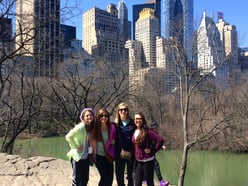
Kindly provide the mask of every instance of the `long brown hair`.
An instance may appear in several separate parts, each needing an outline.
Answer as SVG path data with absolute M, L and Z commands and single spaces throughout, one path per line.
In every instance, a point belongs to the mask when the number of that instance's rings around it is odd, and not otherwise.
M 136 115 L 140 115 L 142 119 L 143 123 L 140 129 L 140 132 L 135 141 L 136 143 L 141 144 L 143 143 L 147 136 L 148 130 L 147 122 L 143 113 L 139 112 L 134 114 Z
M 103 141 L 101 133 L 101 121 L 100 119 L 103 113 L 106 113 L 108 119 L 107 122 L 108 136 L 109 136 L 111 125 L 110 121 L 110 117 L 109 113 L 106 108 L 102 108 L 100 109 L 99 109 L 96 115 L 96 122 L 94 136 L 97 141 Z
M 108 119 L 106 125 L 107 123 L 108 138 L 109 138 L 111 127 L 110 117 L 109 113 L 106 108 L 102 108 L 100 109 L 99 109 L 96 115 L 96 124 L 94 134 L 94 138 L 95 136 L 96 141 L 99 141 L 103 143 L 104 144 L 103 138 L 101 132 L 101 120 L 100 120 L 102 115 L 105 114 L 106 114 Z M 108 162 L 112 163 L 114 160 L 108 153 L 104 145 L 104 149 L 106 156 L 106 158 Z

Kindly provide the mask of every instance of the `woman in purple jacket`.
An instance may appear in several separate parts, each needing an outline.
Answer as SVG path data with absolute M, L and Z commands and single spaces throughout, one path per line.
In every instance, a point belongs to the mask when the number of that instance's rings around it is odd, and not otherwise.
M 148 129 L 147 123 L 143 114 L 141 113 L 136 113 L 134 119 L 134 120 L 136 127 L 135 131 L 133 135 L 132 140 L 134 144 L 135 150 L 135 157 L 136 161 L 135 174 L 135 186 L 141 186 L 143 180 L 146 180 L 148 186 L 154 186 L 154 167 L 155 153 L 159 151 L 162 147 L 164 140 L 161 136 L 153 131 Z M 151 142 L 155 143 L 152 146 Z
M 115 148 L 116 129 L 114 123 L 111 123 L 109 113 L 105 108 L 101 108 L 97 113 L 96 118 L 97 116 L 97 120 L 94 132 L 94 136 L 96 140 L 96 145 L 97 149 L 96 154 L 96 160 L 95 164 L 100 174 L 100 180 L 98 184 L 98 186 L 112 186 L 113 178 L 113 162 L 115 158 L 115 151 L 114 146 Z

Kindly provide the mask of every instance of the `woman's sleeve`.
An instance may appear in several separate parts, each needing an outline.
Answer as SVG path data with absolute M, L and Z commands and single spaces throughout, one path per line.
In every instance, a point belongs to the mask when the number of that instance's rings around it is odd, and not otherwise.
M 76 149 L 77 148 L 77 144 L 75 142 L 74 138 L 78 131 L 79 130 L 78 127 L 75 126 L 74 128 L 69 131 L 65 137 L 65 138 L 69 145 L 72 149 Z
M 148 131 L 150 140 L 151 140 L 155 142 L 154 147 L 154 153 L 158 152 L 162 147 L 162 146 L 164 142 L 164 138 L 155 132 L 150 130 Z
M 110 134 L 108 142 L 110 143 L 114 143 L 116 138 L 116 128 L 114 124 L 111 124 L 111 127 Z
M 116 133 L 116 129 L 114 125 L 112 123 L 111 126 L 109 137 L 105 146 L 108 154 L 109 155 L 113 158 L 115 158 L 115 145 Z

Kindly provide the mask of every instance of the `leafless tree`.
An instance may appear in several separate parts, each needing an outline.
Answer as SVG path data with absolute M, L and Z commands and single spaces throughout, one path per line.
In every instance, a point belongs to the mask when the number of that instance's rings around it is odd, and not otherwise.
M 26 78 L 23 73 L 12 75 L 9 79 L 9 84 L 4 86 L 8 91 L 2 96 L 0 101 L 1 105 L 1 127 L 4 131 L 3 132 L 3 139 L 1 145 L 1 152 L 12 153 L 13 147 L 14 142 L 18 135 L 26 130 L 30 124 L 36 117 L 39 114 L 42 103 L 42 99 L 41 99 L 39 90 L 35 81 L 34 78 Z
M 15 5 L 16 1 L 12 0 L 4 0 L 6 1 L 1 1 L 0 6 L 1 7 L 0 18 L 1 23 L 0 26 L 0 87 L 1 121 L 0 125 L 1 129 L 1 136 L 3 136 L 1 143 L 1 152 L 7 152 L 12 153 L 12 148 L 15 140 L 18 135 L 26 128 L 33 117 L 36 113 L 39 108 L 39 102 L 37 99 L 37 91 L 35 91 L 35 84 L 33 79 L 25 78 L 23 71 L 23 67 L 20 62 L 22 58 L 22 55 L 30 54 L 30 51 L 24 49 L 24 45 L 32 40 L 35 36 L 30 33 L 34 33 L 34 29 L 31 25 L 29 28 L 24 28 L 23 25 L 19 24 L 20 32 L 13 32 L 14 25 L 13 21 L 19 16 L 15 12 Z M 16 42 L 16 38 L 19 38 L 18 45 Z M 36 104 L 33 103 L 36 101 Z
M 28 18 L 33 18 L 33 22 L 37 18 L 33 15 L 32 12 L 27 12 L 16 11 L 19 7 L 16 0 L 5 0 L 0 2 L 0 80 L 0 103 L 1 107 L 0 111 L 1 119 L 0 125 L 2 138 L 1 143 L 1 151 L 12 153 L 14 142 L 17 136 L 24 132 L 28 128 L 30 128 L 35 118 L 38 119 L 41 112 L 41 110 L 44 114 L 43 98 L 40 91 L 41 84 L 39 84 L 41 79 L 32 76 L 33 73 L 30 73 L 32 69 L 32 63 L 34 60 L 34 53 L 36 56 L 40 55 L 33 50 L 33 44 L 35 39 L 37 39 L 37 33 L 42 27 L 36 25 Z M 60 21 L 54 19 L 54 17 L 49 17 L 55 21 Z M 28 4 L 28 0 L 24 2 Z M 67 10 L 69 9 L 64 8 L 63 10 Z
M 217 106 L 218 108 L 222 102 L 220 101 L 216 102 L 219 93 L 216 84 L 211 88 L 211 83 L 208 86 L 207 82 L 214 82 L 213 81 L 212 74 L 219 68 L 224 64 L 224 60 L 216 61 L 214 66 L 207 70 L 201 71 L 196 68 L 187 60 L 186 53 L 180 46 L 178 47 L 177 43 L 172 40 L 171 44 L 175 47 L 174 64 L 175 62 L 178 69 L 174 72 L 178 79 L 178 88 L 177 93 L 180 107 L 181 121 L 182 123 L 181 132 L 183 139 L 182 155 L 180 167 L 179 171 L 178 186 L 183 186 L 186 172 L 188 164 L 188 152 L 194 145 L 205 142 L 213 138 L 227 129 L 230 125 L 229 121 L 231 120 L 232 116 L 231 112 L 226 113 L 221 110 L 216 110 Z M 215 113 L 212 113 L 214 109 Z
M 240 83 L 238 84 L 237 85 L 236 80 L 230 82 L 230 87 L 226 93 L 227 94 L 228 94 L 227 99 L 226 101 L 227 105 L 226 107 L 231 109 L 235 114 L 235 118 L 234 116 L 232 122 L 234 124 L 232 128 L 226 132 L 226 145 L 229 149 L 230 150 L 236 152 L 247 152 L 248 146 L 247 139 L 247 135 L 248 131 L 247 124 L 248 115 L 247 104 L 248 99 L 247 94 L 247 76 L 248 75 L 244 74 L 240 76 Z
M 78 59 L 75 61 L 70 60 L 71 64 L 74 68 L 65 68 L 64 77 L 65 78 L 59 79 L 48 80 L 47 83 L 49 85 L 43 95 L 51 104 L 50 109 L 46 108 L 51 111 L 49 112 L 56 111 L 60 117 L 54 117 L 55 121 L 62 124 L 65 118 L 69 119 L 74 123 L 78 122 L 80 113 L 82 109 L 86 107 L 90 107 L 96 109 L 96 110 L 102 107 L 107 107 L 112 114 L 116 106 L 120 101 L 128 96 L 128 84 L 127 77 L 124 71 L 119 71 L 118 74 L 112 69 L 109 63 L 100 59 L 92 59 L 91 63 L 94 67 L 88 70 L 82 74 L 79 69 L 80 69 L 80 60 L 84 59 Z M 65 126 L 65 122 L 63 125 Z

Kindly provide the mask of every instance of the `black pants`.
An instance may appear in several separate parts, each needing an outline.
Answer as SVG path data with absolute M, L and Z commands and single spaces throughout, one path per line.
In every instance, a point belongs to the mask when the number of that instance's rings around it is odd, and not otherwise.
M 87 184 L 89 180 L 89 160 L 87 159 L 84 160 L 80 159 L 77 163 L 76 161 L 72 159 L 71 161 L 73 173 L 72 174 L 72 186 L 87 186 Z
M 163 180 L 163 178 L 161 174 L 160 166 L 156 158 L 155 157 L 155 162 L 153 163 L 155 163 L 154 167 L 156 175 L 159 181 Z
M 100 174 L 100 180 L 98 184 L 98 186 L 112 186 L 113 178 L 113 163 L 109 163 L 106 158 L 105 156 L 96 155 L 96 162 L 95 164 Z
M 115 164 L 115 171 L 116 175 L 117 183 L 118 186 L 125 186 L 124 182 L 125 166 L 126 164 L 127 166 L 127 172 L 128 186 L 132 186 L 134 185 L 133 180 L 133 170 L 134 160 L 132 156 L 131 160 L 126 160 L 120 157 L 116 159 Z
M 148 186 L 154 186 L 154 167 L 155 161 L 153 160 L 145 162 L 136 161 L 135 176 L 135 186 L 142 186 L 143 179 L 144 180 L 146 180 Z

